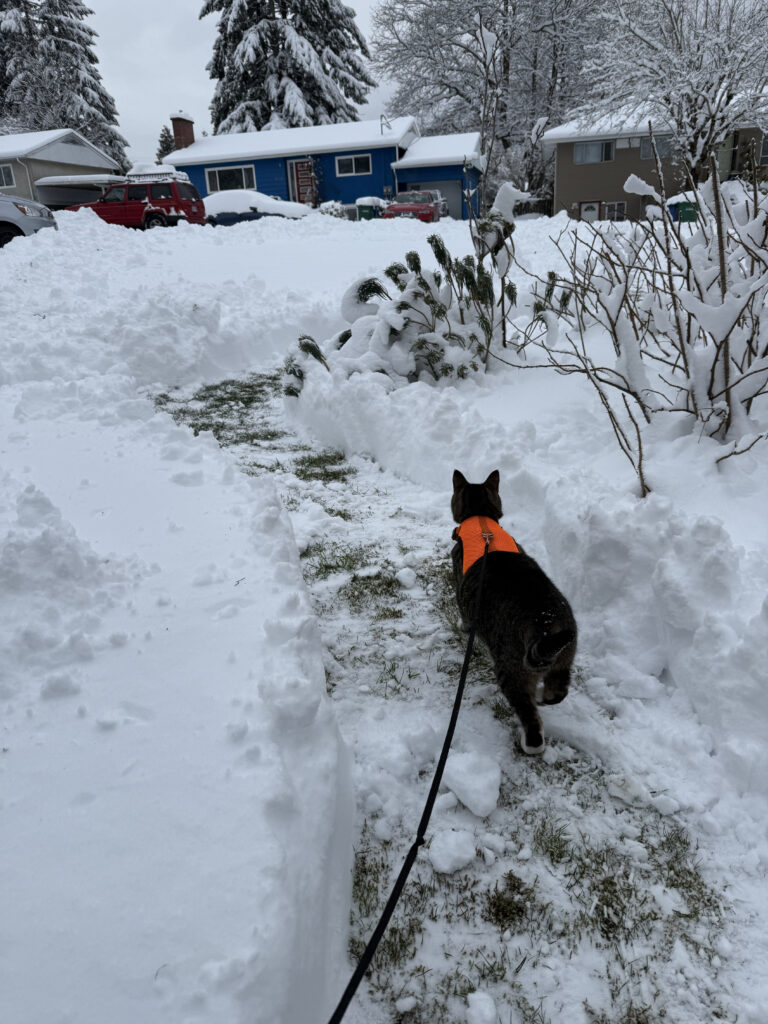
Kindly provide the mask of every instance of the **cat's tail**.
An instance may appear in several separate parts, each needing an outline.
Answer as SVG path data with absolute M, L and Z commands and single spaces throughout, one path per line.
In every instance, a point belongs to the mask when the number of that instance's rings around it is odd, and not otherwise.
M 528 647 L 525 657 L 527 667 L 536 671 L 540 671 L 552 665 L 564 649 L 575 641 L 576 637 L 575 629 L 567 629 L 558 632 L 537 637 Z

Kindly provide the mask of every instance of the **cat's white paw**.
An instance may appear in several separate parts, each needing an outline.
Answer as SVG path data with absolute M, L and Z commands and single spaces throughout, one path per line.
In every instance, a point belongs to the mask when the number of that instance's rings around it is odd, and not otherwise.
M 527 755 L 536 755 L 541 754 L 545 750 L 546 744 L 543 739 L 542 742 L 539 746 L 533 747 L 527 745 L 524 730 L 521 730 L 519 736 L 522 749 Z

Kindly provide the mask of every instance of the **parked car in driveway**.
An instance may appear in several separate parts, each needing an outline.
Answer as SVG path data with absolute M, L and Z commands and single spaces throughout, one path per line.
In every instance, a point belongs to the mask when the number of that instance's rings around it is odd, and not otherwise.
M 432 197 L 438 204 L 441 217 L 447 217 L 449 213 L 447 200 L 439 190 L 433 190 L 427 190 Z
M 147 229 L 178 224 L 179 219 L 204 225 L 206 216 L 203 202 L 195 187 L 188 182 L 168 180 L 167 181 L 131 182 L 112 186 L 97 201 L 68 207 L 67 210 L 91 209 L 105 221 L 130 227 Z
M 206 197 L 204 201 L 207 219 L 210 224 L 226 226 L 245 221 L 257 220 L 267 216 L 279 216 L 295 220 L 307 216 L 311 211 L 310 207 L 299 203 L 286 201 L 250 189 L 232 189 L 219 191 Z
M 434 222 L 440 220 L 440 204 L 428 190 L 399 193 L 394 201 L 388 204 L 386 208 L 382 210 L 380 216 L 385 219 L 400 217 L 417 218 L 425 222 Z
M 57 228 L 57 224 L 51 211 L 44 205 L 35 201 L 13 195 L 0 193 L 0 248 L 16 237 L 28 236 L 45 227 Z

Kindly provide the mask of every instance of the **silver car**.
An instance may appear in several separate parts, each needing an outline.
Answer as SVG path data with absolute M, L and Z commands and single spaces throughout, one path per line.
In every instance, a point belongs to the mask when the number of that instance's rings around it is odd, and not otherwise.
M 0 248 L 16 237 L 30 235 L 44 227 L 58 227 L 51 211 L 41 203 L 22 197 L 0 193 Z

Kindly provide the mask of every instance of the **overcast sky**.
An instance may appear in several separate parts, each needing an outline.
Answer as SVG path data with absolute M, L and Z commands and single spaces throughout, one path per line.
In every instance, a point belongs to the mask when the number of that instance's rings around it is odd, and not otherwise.
M 86 0 L 94 14 L 88 22 L 97 33 L 96 51 L 104 84 L 117 105 L 120 131 L 129 143 L 128 156 L 134 162 L 153 161 L 161 128 L 168 123 L 171 112 L 181 110 L 194 118 L 197 138 L 204 130 L 211 131 L 209 108 L 215 83 L 207 76 L 206 65 L 210 59 L 216 31 L 217 14 L 198 19 L 203 0 L 130 0 L 129 4 L 115 0 Z M 369 43 L 371 31 L 370 10 L 377 0 L 346 0 L 357 12 L 357 23 Z M 377 117 L 384 109 L 386 90 L 378 90 L 360 116 Z

